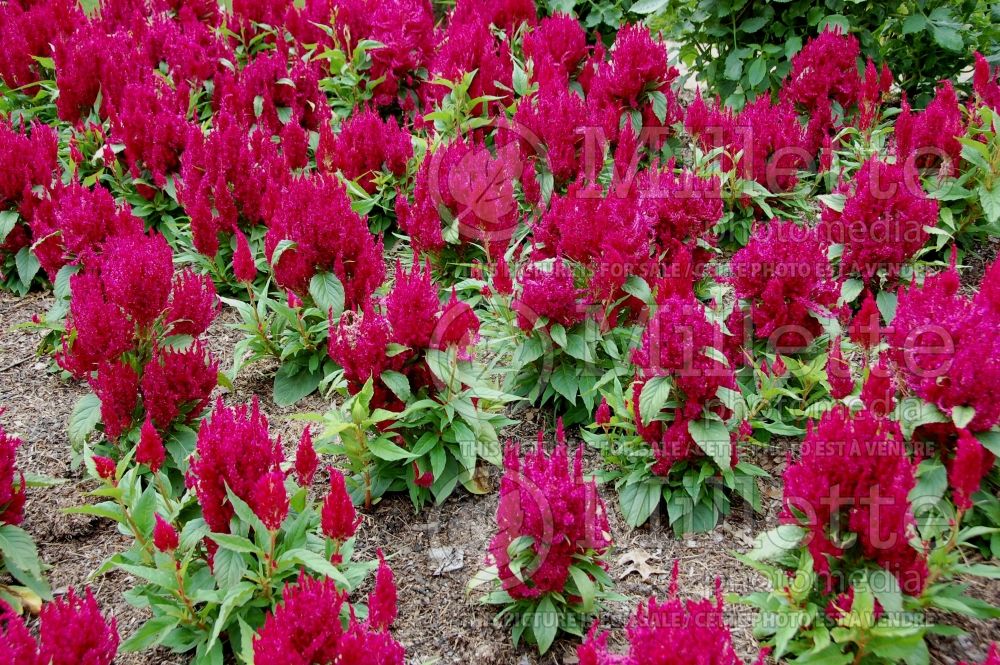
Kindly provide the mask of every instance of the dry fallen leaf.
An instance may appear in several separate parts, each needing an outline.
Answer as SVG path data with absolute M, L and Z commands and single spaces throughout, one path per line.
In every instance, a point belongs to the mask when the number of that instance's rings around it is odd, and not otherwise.
M 619 566 L 626 566 L 625 570 L 619 575 L 619 579 L 622 579 L 634 572 L 638 573 L 644 581 L 653 575 L 667 574 L 667 571 L 655 565 L 659 559 L 657 556 L 641 548 L 630 550 L 622 555 L 617 562 Z

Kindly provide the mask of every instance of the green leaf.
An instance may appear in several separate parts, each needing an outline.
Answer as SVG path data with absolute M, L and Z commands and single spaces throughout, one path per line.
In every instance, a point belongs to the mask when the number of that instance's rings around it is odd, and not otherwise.
M 558 630 L 559 623 L 555 607 L 550 594 L 547 594 L 538 605 L 532 617 L 532 628 L 540 654 L 546 653 L 553 643 Z
M 5 560 L 15 563 L 18 568 L 37 578 L 42 576 L 41 564 L 38 556 L 37 547 L 29 534 L 19 527 L 10 524 L 0 527 L 0 550 Z
M 619 502 L 623 516 L 629 526 L 635 528 L 646 523 L 659 504 L 662 492 L 662 484 L 651 480 L 647 480 L 624 485 L 619 491 Z
M 554 342 L 564 349 L 567 345 L 567 336 L 565 328 L 561 324 L 555 323 L 549 329 L 550 336 Z
M 81 397 L 76 403 L 69 419 L 67 435 L 72 445 L 82 445 L 101 420 L 100 406 L 101 402 L 97 395 L 91 393 Z
M 147 621 L 121 645 L 121 651 L 126 652 L 135 652 L 144 650 L 159 644 L 164 637 L 179 624 L 181 618 L 167 615 L 159 615 Z
M 922 14 L 914 14 L 905 18 L 902 23 L 902 34 L 906 35 L 922 31 L 927 27 L 927 18 Z
M 19 217 L 18 212 L 13 210 L 8 210 L 6 211 L 0 211 L 0 244 L 4 243 L 3 242 L 13 229 Z
M 964 41 L 960 32 L 952 27 L 940 25 L 932 24 L 932 34 L 935 42 L 943 48 L 953 52 L 959 52 L 963 50 L 964 46 Z
M 228 619 L 234 608 L 241 606 L 247 602 L 253 595 L 256 589 L 255 585 L 249 582 L 242 582 L 229 588 L 224 600 L 220 607 L 219 614 L 215 619 L 211 635 L 206 647 L 211 650 L 216 644 L 221 631 L 227 626 Z
M 319 554 L 303 548 L 297 548 L 284 553 L 278 560 L 279 566 L 289 563 L 299 564 L 316 573 L 333 579 L 340 589 L 350 589 L 348 581 L 337 567 L 333 566 L 328 559 Z
M 750 85 L 755 89 L 764 79 L 767 72 L 767 61 L 763 58 L 758 58 L 754 60 L 749 69 L 748 78 Z
M 989 190 L 985 186 L 981 186 L 979 190 L 979 197 L 982 209 L 987 220 L 991 225 L 1000 222 L 1000 184 L 994 184 L 993 189 Z
M 652 14 L 667 6 L 668 0 L 639 0 L 629 8 L 629 12 L 637 14 Z
M 273 396 L 276 404 L 280 406 L 290 406 L 312 393 L 319 385 L 322 379 L 322 371 L 310 372 L 307 368 L 292 362 L 285 362 L 279 369 L 274 378 Z
M 957 406 L 952 409 L 952 420 L 956 427 L 960 429 L 967 427 L 975 416 L 976 411 L 974 407 L 968 406 Z
M 734 81 L 738 81 L 742 75 L 743 67 L 743 63 L 739 56 L 737 51 L 731 51 L 725 61 L 724 78 Z
M 755 33 L 767 24 L 768 18 L 764 16 L 754 16 L 743 21 L 739 26 L 740 31 L 750 34 Z
M 26 286 L 28 286 L 37 273 L 40 267 L 39 261 L 29 247 L 22 247 L 15 256 L 15 263 L 19 279 Z
M 647 425 L 658 415 L 669 398 L 672 388 L 672 381 L 670 377 L 664 376 L 656 376 L 649 380 L 643 385 L 639 400 L 639 413 L 643 425 Z
M 667 109 L 667 100 L 665 94 L 660 91 L 654 91 L 649 94 L 652 104 L 654 115 L 660 123 L 664 123 L 666 121 Z
M 790 524 L 784 524 L 761 534 L 756 538 L 753 548 L 747 557 L 756 561 L 772 561 L 780 557 L 786 552 L 790 551 L 800 546 L 805 535 L 804 529 L 798 525 Z
M 207 536 L 222 548 L 239 553 L 264 553 L 253 542 L 246 538 L 235 534 L 217 533 L 211 533 Z
M 891 324 L 895 317 L 897 305 L 897 294 L 884 291 L 880 291 L 876 297 L 876 304 L 883 318 L 887 325 Z
M 376 438 L 371 440 L 367 443 L 369 451 L 377 458 L 387 461 L 391 461 L 408 460 L 413 458 L 413 454 L 397 445 L 383 438 Z
M 586 572 L 575 566 L 571 566 L 569 572 L 582 600 L 582 610 L 589 613 L 593 611 L 595 605 L 596 587 L 594 582 Z
M 410 387 L 408 378 L 404 375 L 398 372 L 391 370 L 384 370 L 380 376 L 382 381 L 402 402 L 408 402 L 412 396 L 412 392 Z
M 703 418 L 688 422 L 688 430 L 695 442 L 716 464 L 722 471 L 731 468 L 732 447 L 729 433 L 724 423 L 720 420 Z
M 845 303 L 854 302 L 864 289 L 864 284 L 862 280 L 854 278 L 850 278 L 844 281 L 842 288 L 841 296 Z
M 327 272 L 315 274 L 309 283 L 309 293 L 313 300 L 319 308 L 330 315 L 335 322 L 343 312 L 345 304 L 345 293 L 344 286 L 334 273 Z
M 995 455 L 1000 457 L 1000 431 L 990 430 L 975 434 L 975 436 L 985 448 Z
M 213 572 L 219 588 L 222 589 L 233 588 L 242 580 L 243 576 L 247 569 L 247 564 L 242 554 L 228 549 L 220 548 L 215 555 L 213 565 Z

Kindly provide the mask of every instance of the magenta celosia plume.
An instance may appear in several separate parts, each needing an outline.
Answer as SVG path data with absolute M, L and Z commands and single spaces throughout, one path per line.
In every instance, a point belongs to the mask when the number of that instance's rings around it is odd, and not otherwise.
M 294 665 L 309 665 L 315 663 L 339 663 L 345 665 L 403 665 L 405 656 L 403 647 L 381 626 L 358 622 L 351 612 L 345 629 L 341 616 L 348 601 L 347 594 L 337 588 L 332 579 L 315 580 L 302 573 L 296 584 L 286 585 L 282 595 L 282 600 L 268 616 L 253 641 L 255 662 Z
M 546 453 L 540 435 L 537 449 L 522 454 L 520 446 L 511 442 L 507 445 L 504 456 L 504 475 L 501 482 L 500 499 L 496 517 L 498 529 L 489 546 L 489 552 L 496 563 L 503 588 L 515 599 L 537 598 L 548 593 L 562 593 L 575 557 L 591 550 L 603 554 L 611 545 L 610 530 L 604 505 L 594 481 L 584 481 L 582 467 L 582 447 L 571 456 L 564 439 L 561 435 L 553 452 Z M 530 537 L 534 562 L 517 576 L 510 568 L 509 545 L 524 536 Z
M 915 484 L 916 465 L 910 461 L 898 424 L 865 411 L 852 417 L 846 407 L 839 406 L 824 414 L 818 424 L 811 424 L 801 447 L 800 460 L 788 466 L 784 474 L 785 483 L 783 521 L 800 524 L 808 530 L 807 545 L 828 592 L 841 592 L 834 586 L 838 577 L 832 574 L 832 568 L 846 552 L 836 543 L 843 543 L 849 534 L 856 535 L 859 555 L 895 574 L 905 594 L 920 595 L 928 575 L 927 555 L 910 543 L 916 535 L 916 525 L 908 496 Z

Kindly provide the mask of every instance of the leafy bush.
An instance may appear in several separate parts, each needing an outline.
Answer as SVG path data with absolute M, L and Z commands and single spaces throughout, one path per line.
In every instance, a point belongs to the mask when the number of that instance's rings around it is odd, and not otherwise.
M 847 0 L 832 0 L 820 5 L 812 2 L 771 0 L 727 2 L 716 0 L 690 0 L 671 7 L 673 13 L 649 19 L 654 29 L 664 29 L 681 43 L 681 58 L 731 106 L 736 107 L 770 89 L 775 89 L 791 70 L 791 59 L 803 46 L 803 39 L 820 33 L 829 26 L 857 35 L 863 55 L 887 64 L 898 77 L 901 87 L 920 104 L 929 98 L 940 79 L 955 78 L 966 65 L 959 55 L 976 50 L 996 54 L 999 36 L 997 5 L 981 0 L 963 0 L 957 3 L 940 0 L 913 0 L 864 6 Z M 669 4 L 665 0 L 643 4 L 643 9 L 652 14 Z
M 281 445 L 270 436 L 267 419 L 260 413 L 256 401 L 250 406 L 227 407 L 218 402 L 211 416 L 202 423 L 188 472 L 190 491 L 181 496 L 143 479 L 136 468 L 95 456 L 86 461 L 92 474 L 102 480 L 102 485 L 90 494 L 107 500 L 73 510 L 112 519 L 134 540 L 134 546 L 108 560 L 99 571 L 118 568 L 144 581 L 127 595 L 131 604 L 152 609 L 154 615 L 121 646 L 128 652 L 161 645 L 177 653 L 193 652 L 196 659 L 221 660 L 226 651 L 253 663 L 254 634 L 278 603 L 284 586 L 298 580 L 300 587 L 309 585 L 309 575 L 326 578 L 332 594 L 341 598 L 337 619 L 346 621 L 350 612 L 342 598 L 356 588 L 375 567 L 375 562 L 353 562 L 354 533 L 359 523 L 338 472 L 332 471 L 330 489 L 319 503 L 308 492 L 318 463 L 308 433 L 303 437 L 295 460 L 296 484 L 286 481 Z M 380 598 L 389 590 L 379 588 L 393 583 L 380 572 L 375 595 Z M 239 466 L 231 463 L 236 455 L 243 461 Z M 364 617 L 363 605 L 354 610 Z
M 944 630 L 926 622 L 922 614 L 927 607 L 938 607 L 982 618 L 1000 616 L 1000 609 L 964 595 L 964 586 L 950 581 L 958 572 L 996 576 L 992 566 L 976 567 L 962 564 L 961 548 L 976 532 L 961 525 L 961 515 L 949 525 L 946 536 L 917 530 L 916 507 L 922 498 L 917 487 L 917 467 L 909 458 L 898 425 L 868 411 L 852 416 L 842 405 L 824 415 L 803 441 L 800 460 L 786 467 L 782 526 L 761 536 L 753 552 L 741 559 L 769 578 L 771 592 L 753 594 L 744 600 L 762 611 L 755 632 L 775 649 L 775 658 L 794 656 L 796 660 L 824 658 L 839 662 L 896 662 L 927 657 L 926 635 Z
M 407 271 L 397 264 L 393 289 L 380 301 L 367 302 L 362 309 L 348 312 L 336 323 L 331 323 L 329 349 L 331 357 L 342 366 L 346 386 L 344 403 L 324 417 L 327 438 L 340 440 L 327 448 L 346 455 L 351 466 L 351 494 L 368 508 L 385 493 L 406 490 L 415 505 L 421 507 L 430 496 L 439 504 L 461 483 L 469 491 L 480 494 L 486 491 L 479 460 L 500 465 L 498 429 L 511 422 L 502 413 L 502 405 L 517 399 L 496 389 L 470 351 L 479 338 L 480 321 L 470 306 L 454 297 L 442 305 L 428 266 L 414 265 Z
M 704 306 L 692 297 L 673 296 L 662 301 L 643 334 L 639 348 L 632 352 L 638 372 L 626 395 L 617 383 L 607 391 L 587 440 L 599 447 L 610 468 L 602 477 L 614 481 L 625 520 L 633 528 L 646 522 L 663 500 L 666 504 L 669 522 L 678 534 L 711 530 L 730 509 L 730 492 L 743 496 L 756 511 L 762 506 L 755 478 L 766 474 L 759 467 L 738 460 L 736 444 L 749 436 L 749 430 L 736 419 L 734 398 L 739 399 L 734 374 L 722 349 L 722 330 L 708 320 Z
M 544 654 L 560 631 L 582 636 L 589 620 L 613 596 L 610 592 L 612 581 L 602 560 L 612 543 L 605 509 L 594 482 L 583 480 L 581 447 L 570 457 L 560 421 L 556 433 L 557 445 L 551 453 L 544 451 L 540 432 L 537 449 L 523 454 L 517 444 L 508 444 L 504 454 L 504 469 L 497 515 L 498 531 L 489 545 L 489 557 L 495 564 L 472 579 L 471 587 L 487 585 L 492 589 L 482 602 L 503 606 L 497 618 L 511 625 L 515 645 L 523 638 Z

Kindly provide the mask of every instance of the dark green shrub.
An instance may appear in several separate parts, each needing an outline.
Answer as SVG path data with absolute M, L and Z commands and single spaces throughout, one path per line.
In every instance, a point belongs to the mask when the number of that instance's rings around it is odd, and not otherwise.
M 994 60 L 1000 57 L 1000 3 L 983 0 L 911 0 L 864 2 L 853 0 L 826 0 L 820 3 L 807 0 L 652 0 L 635 3 L 631 11 L 650 14 L 649 25 L 681 43 L 681 59 L 730 105 L 737 107 L 767 89 L 775 89 L 790 69 L 790 59 L 802 46 L 803 42 L 829 26 L 839 26 L 857 36 L 864 55 L 888 64 L 898 83 L 918 106 L 932 95 L 937 80 L 954 77 L 972 64 L 972 52 L 978 50 Z

